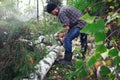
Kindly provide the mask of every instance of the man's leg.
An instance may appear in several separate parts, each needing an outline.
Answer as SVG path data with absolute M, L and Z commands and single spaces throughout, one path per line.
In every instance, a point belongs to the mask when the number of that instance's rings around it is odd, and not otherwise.
M 72 59 L 72 40 L 80 35 L 80 28 L 74 27 L 70 29 L 66 36 L 64 40 L 64 44 L 65 52 L 64 60 L 71 61 Z
M 82 57 L 84 60 L 86 52 L 87 48 L 87 34 L 83 33 L 80 33 L 80 37 L 81 45 L 81 52 L 83 57 Z

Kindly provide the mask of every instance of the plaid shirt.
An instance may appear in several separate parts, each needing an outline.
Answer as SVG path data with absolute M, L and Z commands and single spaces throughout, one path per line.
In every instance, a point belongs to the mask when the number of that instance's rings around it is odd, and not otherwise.
M 58 7 L 59 9 L 58 17 L 59 21 L 64 25 L 62 26 L 67 26 L 65 25 L 70 26 L 70 28 L 75 26 L 78 27 L 82 28 L 87 24 L 85 22 L 79 19 L 83 14 L 80 12 L 78 12 L 80 11 L 72 7 L 68 6 L 61 6 L 63 7 Z M 76 23 L 77 23 L 77 24 L 76 25 Z

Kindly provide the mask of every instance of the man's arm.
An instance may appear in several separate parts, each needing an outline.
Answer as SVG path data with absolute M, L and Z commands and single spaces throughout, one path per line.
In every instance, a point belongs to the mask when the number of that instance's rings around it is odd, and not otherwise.
M 68 16 L 63 12 L 59 15 L 59 19 L 60 21 L 63 25 L 63 29 L 65 30 L 69 30 L 70 28 L 69 24 L 70 26 L 70 22 Z
M 64 31 L 65 30 L 69 30 L 71 28 L 68 26 L 63 26 Z

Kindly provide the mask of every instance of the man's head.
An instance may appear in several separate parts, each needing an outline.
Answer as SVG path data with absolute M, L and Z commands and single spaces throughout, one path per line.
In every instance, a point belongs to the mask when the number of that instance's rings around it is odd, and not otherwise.
M 47 6 L 47 12 L 53 15 L 57 15 L 58 13 L 58 6 L 57 5 L 53 3 L 49 3 Z

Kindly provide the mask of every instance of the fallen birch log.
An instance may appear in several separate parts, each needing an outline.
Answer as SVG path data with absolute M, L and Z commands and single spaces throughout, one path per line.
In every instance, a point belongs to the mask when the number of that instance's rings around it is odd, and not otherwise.
M 31 73 L 29 77 L 29 79 L 22 79 L 25 80 L 43 80 L 45 76 L 53 64 L 57 58 L 60 51 L 60 46 L 58 45 L 53 45 L 50 49 L 48 55 L 46 56 L 41 60 L 40 61 L 34 68 L 35 68 L 35 73 Z
M 47 49 L 47 53 L 49 53 L 41 60 L 39 62 L 34 68 L 35 68 L 35 72 L 30 74 L 29 76 L 30 77 L 26 79 L 25 77 L 23 80 L 43 80 L 45 76 L 49 70 L 50 69 L 57 58 L 60 52 L 60 48 L 61 50 L 60 45 L 56 44 L 57 45 L 48 46 L 51 47 Z M 37 44 L 35 45 L 40 44 L 45 44 L 46 46 L 46 43 L 49 43 L 49 39 L 48 41 L 45 36 L 41 35 L 40 35 L 38 39 L 39 40 L 36 40 L 34 44 Z M 21 40 L 24 41 L 26 42 L 26 40 Z M 46 48 L 48 47 L 47 45 Z
M 60 46 L 55 45 L 51 47 L 54 49 L 51 49 L 51 50 L 47 56 L 42 59 L 39 63 L 40 64 L 38 64 L 35 66 L 36 72 L 39 76 L 40 80 L 44 80 L 43 79 L 53 64 L 57 58 L 57 57 L 59 53 Z

